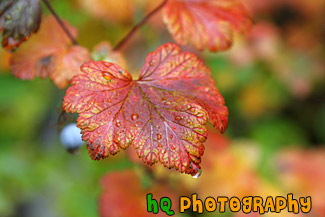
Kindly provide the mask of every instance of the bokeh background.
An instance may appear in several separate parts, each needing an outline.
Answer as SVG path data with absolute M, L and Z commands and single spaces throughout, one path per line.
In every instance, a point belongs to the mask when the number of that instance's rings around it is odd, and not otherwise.
M 247 195 L 276 196 L 294 193 L 295 197 L 312 195 L 313 203 L 312 211 L 307 216 L 325 217 L 325 55 L 325 2 L 321 0 L 243 0 L 255 20 L 254 28 L 244 36 L 236 36 L 235 45 L 230 51 L 220 53 L 198 52 L 188 47 L 183 48 L 198 54 L 211 69 L 218 88 L 224 97 L 230 112 L 229 127 L 224 135 L 218 134 L 214 129 L 210 129 L 202 165 L 203 173 L 198 179 L 157 166 L 149 168 L 137 160 L 132 150 L 98 162 L 91 160 L 84 145 L 74 154 L 70 154 L 60 142 L 60 132 L 57 121 L 61 111 L 61 101 L 65 92 L 57 89 L 51 81 L 38 79 L 31 81 L 18 80 L 10 73 L 9 62 L 10 55 L 0 48 L 0 217 L 40 217 L 151 216 L 145 212 L 145 194 L 152 191 L 156 199 L 166 195 L 174 199 L 173 209 L 177 210 L 178 196 L 198 193 L 201 200 L 208 196 L 234 196 L 241 197 Z M 52 5 L 60 16 L 79 29 L 79 44 L 91 49 L 104 39 L 114 45 L 147 13 L 160 2 L 151 0 L 51 0 Z M 138 73 L 148 52 L 155 50 L 160 44 L 172 40 L 162 21 L 161 14 L 157 13 L 122 49 L 129 71 Z M 280 214 L 267 214 L 264 216 L 294 216 L 284 212 Z M 175 216 L 196 216 L 190 212 L 180 215 Z M 227 213 L 221 216 L 232 216 L 235 214 Z M 45 15 L 49 12 L 44 7 Z M 238 212 L 235 216 L 244 215 Z

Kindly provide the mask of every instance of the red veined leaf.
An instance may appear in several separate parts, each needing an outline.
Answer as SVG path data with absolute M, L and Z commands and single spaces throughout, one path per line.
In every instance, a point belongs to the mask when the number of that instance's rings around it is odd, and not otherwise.
M 36 76 L 42 78 L 50 77 L 59 88 L 64 88 L 68 85 L 70 80 L 75 74 L 79 73 L 81 64 L 90 59 L 90 55 L 88 50 L 80 46 L 73 46 L 70 40 L 56 21 L 54 17 L 50 16 L 45 19 L 42 23 L 39 32 L 31 36 L 30 40 L 23 44 L 21 46 L 13 55 L 11 59 L 11 68 L 13 75 L 21 79 L 32 79 Z M 77 30 L 65 22 L 65 24 L 75 38 L 77 35 Z
M 151 216 L 158 217 L 164 217 L 169 216 L 160 210 L 158 214 L 149 213 L 147 212 L 146 203 L 146 196 L 148 193 L 152 193 L 154 199 L 158 200 L 162 197 L 167 197 L 171 198 L 172 204 L 172 210 L 176 211 L 177 203 L 177 199 L 175 195 L 172 190 L 165 185 L 160 184 L 158 188 L 152 187 L 146 189 L 142 187 L 139 178 L 134 171 L 128 170 L 120 172 L 113 172 L 104 176 L 101 181 L 101 185 L 103 189 L 102 193 L 99 200 L 99 212 L 101 217 L 130 217 L 128 216 L 137 217 Z
M 41 14 L 42 14 L 40 2 L 39 0 L 2 0 L 0 3 L 0 31 L 4 30 L 3 31 L 2 38 L 2 46 L 8 50 L 13 50 L 19 46 L 22 42 L 28 39 L 30 35 L 38 30 L 41 20 Z
M 90 59 L 90 55 L 89 51 L 85 48 L 80 46 L 72 46 L 66 48 L 65 52 L 59 53 L 57 53 L 57 58 L 56 67 L 52 73 L 50 75 L 51 80 L 60 88 L 62 89 L 66 87 L 69 83 L 73 76 L 80 72 L 80 67 L 84 62 L 89 60 Z
M 248 29 L 251 25 L 251 21 L 243 5 L 237 0 L 169 0 L 163 10 L 164 21 L 167 25 L 169 30 L 175 41 L 183 45 L 190 44 L 200 50 L 207 48 L 211 51 L 221 51 L 229 49 L 232 44 L 234 30 L 242 32 Z
M 174 44 L 167 43 L 148 55 L 138 80 L 133 80 L 130 74 L 115 64 L 101 61 L 90 61 L 81 67 L 82 72 L 73 78 L 64 98 L 63 103 L 63 109 L 67 112 L 76 112 L 80 114 L 76 124 L 81 128 L 83 135 L 83 140 L 87 142 L 87 147 L 92 158 L 98 160 L 113 155 L 132 144 L 138 155 L 145 163 L 152 165 L 158 162 L 169 168 L 175 168 L 183 173 L 194 174 L 199 173 L 201 160 L 204 150 L 203 144 L 207 136 L 206 122 L 208 117 L 213 125 L 222 132 L 226 129 L 228 118 L 228 111 L 223 99 L 210 75 L 210 71 L 194 54 L 186 52 L 181 53 L 180 47 Z

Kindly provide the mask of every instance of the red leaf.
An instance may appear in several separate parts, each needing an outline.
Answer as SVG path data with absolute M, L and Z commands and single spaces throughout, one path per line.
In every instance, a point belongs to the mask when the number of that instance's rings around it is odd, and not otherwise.
M 99 205 L 99 212 L 102 217 L 123 217 L 130 216 L 139 217 L 146 216 L 147 212 L 146 213 L 145 203 L 139 203 L 139 201 L 143 201 L 145 198 L 145 194 L 141 188 L 141 184 L 136 174 L 130 171 L 125 171 L 121 173 L 117 172 L 106 175 L 101 181 L 103 189 L 102 195 L 100 196 Z
M 243 5 L 237 0 L 169 0 L 165 6 L 163 11 L 164 21 L 167 25 L 169 30 L 175 41 L 183 45 L 190 44 L 201 50 L 207 48 L 211 51 L 220 51 L 229 49 L 232 44 L 233 38 L 233 32 L 234 30 L 242 32 L 250 28 L 251 24 L 251 21 Z
M 115 64 L 101 61 L 91 61 L 82 65 L 82 72 L 73 78 L 71 84 L 67 91 L 63 101 L 63 109 L 67 112 L 80 112 L 77 122 L 83 133 L 83 140 L 88 142 L 87 147 L 92 158 L 96 160 L 113 155 L 132 144 L 140 158 L 149 165 L 159 162 L 169 168 L 174 167 L 181 172 L 196 174 L 200 168 L 201 157 L 204 151 L 203 143 L 207 136 L 206 124 L 208 116 L 214 126 L 223 132 L 227 125 L 228 117 L 228 111 L 223 99 L 210 76 L 210 71 L 195 55 L 187 52 L 181 53 L 180 47 L 169 43 L 159 47 L 155 52 L 148 55 L 138 80 L 133 80 L 130 74 Z
M 139 178 L 134 171 L 127 170 L 127 171 L 118 172 L 114 172 L 107 175 L 102 178 L 101 183 L 103 190 L 99 200 L 99 212 L 101 217 L 140 217 L 149 216 L 160 217 L 164 217 L 169 216 L 162 211 L 159 211 L 159 213 L 155 214 L 147 212 L 146 203 L 146 193 L 152 193 L 154 198 L 159 202 L 160 197 L 169 197 L 173 203 L 171 209 L 176 212 L 177 202 L 176 196 L 173 192 L 167 185 L 161 184 L 157 188 L 152 187 L 145 190 L 141 185 Z
M 59 88 L 65 88 L 73 76 L 80 72 L 80 65 L 91 58 L 87 49 L 80 46 L 73 46 L 70 40 L 56 21 L 53 16 L 48 17 L 42 22 L 40 30 L 35 34 L 14 53 L 11 60 L 11 68 L 13 75 L 21 79 L 32 79 L 36 76 L 42 78 L 50 77 Z M 75 38 L 77 34 L 77 30 L 69 25 L 68 23 L 64 23 Z

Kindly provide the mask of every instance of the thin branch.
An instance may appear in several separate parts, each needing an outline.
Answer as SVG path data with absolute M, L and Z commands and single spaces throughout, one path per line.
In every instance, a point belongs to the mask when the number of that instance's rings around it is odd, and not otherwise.
M 74 37 L 72 35 L 63 22 L 59 17 L 51 5 L 48 0 L 43 0 L 44 3 L 49 10 L 53 15 L 61 27 L 70 39 L 74 45 L 78 45 L 78 43 Z
M 134 26 L 128 34 L 115 46 L 113 50 L 116 51 L 120 49 L 134 34 L 140 27 L 144 24 L 155 14 L 160 10 L 162 9 L 164 5 L 168 2 L 168 0 L 164 0 L 161 4 L 157 6 L 157 7 L 141 20 L 138 24 Z

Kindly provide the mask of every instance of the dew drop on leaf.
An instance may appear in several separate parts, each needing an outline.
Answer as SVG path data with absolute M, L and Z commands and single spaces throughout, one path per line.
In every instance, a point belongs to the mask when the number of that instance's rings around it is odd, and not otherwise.
M 157 140 L 161 140 L 162 138 L 162 136 L 159 132 L 157 135 Z
M 120 121 L 116 121 L 115 125 L 117 126 L 115 127 L 120 127 L 121 125 Z
M 175 119 L 175 120 L 180 121 L 182 118 L 180 116 L 176 116 Z
M 164 104 L 166 105 L 170 105 L 172 103 L 168 101 L 165 101 Z
M 102 75 L 105 79 L 110 81 L 112 79 L 112 75 L 110 73 L 106 72 L 102 72 Z
M 202 170 L 201 169 L 195 174 L 191 176 L 196 179 L 200 177 L 202 173 Z
M 139 114 L 133 113 L 131 116 L 132 121 L 133 120 L 137 120 L 139 116 L 137 115 Z

